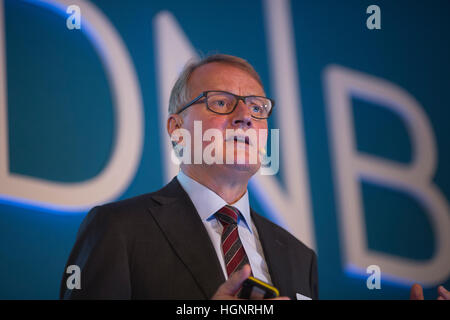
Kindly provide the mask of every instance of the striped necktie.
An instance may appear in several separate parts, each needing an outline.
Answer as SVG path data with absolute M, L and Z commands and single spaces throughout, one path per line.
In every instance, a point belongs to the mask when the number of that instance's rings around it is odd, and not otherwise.
M 238 209 L 232 206 L 226 205 L 217 212 L 216 212 L 215 216 L 223 226 L 223 230 L 221 238 L 221 245 L 226 267 L 228 277 L 230 277 L 233 273 L 242 268 L 245 264 L 249 264 L 249 260 L 239 237 L 237 224 L 240 213 Z

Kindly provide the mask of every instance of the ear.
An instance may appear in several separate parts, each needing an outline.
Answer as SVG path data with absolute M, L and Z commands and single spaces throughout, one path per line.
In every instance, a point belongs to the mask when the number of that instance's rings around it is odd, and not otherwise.
M 172 136 L 173 132 L 177 129 L 178 129 L 182 128 L 183 120 L 183 119 L 180 115 L 176 114 L 170 114 L 167 120 L 167 131 L 170 137 Z

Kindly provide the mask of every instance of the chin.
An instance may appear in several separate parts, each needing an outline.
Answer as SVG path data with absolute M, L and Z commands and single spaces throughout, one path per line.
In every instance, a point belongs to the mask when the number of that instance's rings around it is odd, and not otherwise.
M 251 164 L 247 163 L 241 164 L 236 163 L 234 164 L 224 164 L 224 165 L 228 170 L 232 170 L 236 172 L 244 173 L 248 174 L 252 176 L 253 175 L 259 170 L 260 166 L 259 164 Z

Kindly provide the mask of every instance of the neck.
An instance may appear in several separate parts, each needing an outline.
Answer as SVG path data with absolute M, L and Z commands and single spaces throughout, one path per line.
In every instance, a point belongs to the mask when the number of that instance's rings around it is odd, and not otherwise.
M 214 170 L 215 168 L 196 165 L 183 165 L 182 163 L 181 168 L 182 172 L 199 183 L 205 186 L 214 192 L 227 202 L 227 204 L 232 204 L 236 202 L 247 192 L 248 179 L 252 176 L 247 173 L 238 171 L 236 172 L 229 172 L 232 171 L 236 171 L 231 168 L 227 170 L 225 167 L 223 170 Z

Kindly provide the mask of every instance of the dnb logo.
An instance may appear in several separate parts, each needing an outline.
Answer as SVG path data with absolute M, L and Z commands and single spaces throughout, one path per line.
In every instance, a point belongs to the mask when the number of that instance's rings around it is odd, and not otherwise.
M 429 121 L 421 106 L 411 94 L 391 82 L 337 65 L 329 65 L 323 69 L 324 90 L 333 168 L 338 202 L 339 227 L 344 267 L 347 271 L 365 276 L 367 265 L 378 265 L 383 272 L 383 280 L 404 283 L 419 282 L 428 287 L 447 280 L 450 270 L 450 219 L 448 202 L 432 180 L 437 167 L 435 138 Z M 80 30 L 93 45 L 105 68 L 114 102 L 113 106 L 116 120 L 113 150 L 107 163 L 97 176 L 79 183 L 59 183 L 11 173 L 9 169 L 8 124 L 7 117 L 8 105 L 7 96 L 4 15 L 4 4 L 0 2 L 0 197 L 9 201 L 30 204 L 62 211 L 82 211 L 98 204 L 117 199 L 134 178 L 142 154 L 144 118 L 140 86 L 127 48 L 112 24 L 100 10 L 88 1 L 46 0 L 32 3 L 51 9 L 55 14 L 66 16 L 68 7 L 74 5 L 80 8 L 82 25 Z M 250 187 L 261 203 L 276 221 L 312 248 L 316 248 L 307 165 L 298 70 L 289 0 L 264 0 L 263 5 L 274 97 L 284 111 L 276 114 L 275 123 L 280 129 L 280 160 L 283 188 L 276 177 L 256 174 L 250 183 Z M 372 251 L 368 247 L 361 189 L 362 180 L 385 188 L 401 191 L 422 204 L 430 220 L 435 238 L 436 249 L 431 259 L 418 261 Z M 189 59 L 197 57 L 194 49 L 173 15 L 163 11 L 154 17 L 153 26 L 159 105 L 159 132 L 162 143 L 162 162 L 166 168 L 164 174 L 166 182 L 175 175 L 178 169 L 171 161 L 172 147 L 165 131 L 169 93 L 177 74 Z M 351 113 L 351 101 L 354 97 L 371 102 L 396 114 L 406 126 L 414 153 L 411 163 L 403 164 L 358 152 L 355 145 L 355 136 Z

